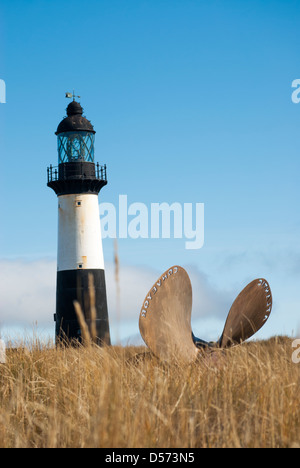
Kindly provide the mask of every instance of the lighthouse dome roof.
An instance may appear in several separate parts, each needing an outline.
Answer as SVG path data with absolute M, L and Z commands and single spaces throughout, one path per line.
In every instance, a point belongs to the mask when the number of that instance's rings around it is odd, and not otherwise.
M 66 110 L 67 112 L 67 117 L 63 119 L 60 123 L 57 128 L 56 135 L 66 132 L 87 131 L 92 133 L 96 133 L 93 126 L 90 121 L 83 116 L 83 109 L 80 103 L 76 102 L 77 101 L 72 101 L 68 106 Z

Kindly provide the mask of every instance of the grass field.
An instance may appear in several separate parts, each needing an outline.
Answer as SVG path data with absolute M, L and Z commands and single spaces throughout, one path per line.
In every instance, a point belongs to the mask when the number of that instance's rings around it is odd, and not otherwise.
M 114 347 L 100 348 L 95 346 L 59 349 L 36 342 L 29 347 L 7 350 L 7 363 L 0 366 L 0 448 L 45 447 L 172 448 L 219 447 L 300 447 L 300 365 L 292 362 L 292 347 L 290 338 L 278 337 L 267 341 L 251 342 L 231 349 L 213 359 L 207 357 L 190 366 L 168 365 L 161 363 L 145 347 Z

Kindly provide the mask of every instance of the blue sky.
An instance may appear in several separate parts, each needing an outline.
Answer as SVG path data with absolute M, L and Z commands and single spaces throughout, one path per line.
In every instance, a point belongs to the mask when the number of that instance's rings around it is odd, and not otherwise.
M 220 333 L 229 307 L 240 290 L 252 279 L 264 276 L 270 283 L 274 298 L 273 315 L 258 336 L 267 337 L 276 334 L 295 334 L 300 326 L 300 300 L 298 296 L 300 275 L 299 157 L 300 107 L 291 101 L 292 81 L 300 77 L 300 4 L 296 1 L 261 1 L 137 0 L 78 1 L 2 0 L 0 7 L 0 79 L 6 80 L 7 102 L 0 105 L 1 195 L 3 199 L 0 238 L 0 264 L 3 277 L 0 310 L 2 328 L 36 320 L 51 328 L 54 289 L 57 236 L 57 212 L 55 195 L 46 185 L 46 167 L 57 162 L 55 129 L 64 116 L 67 103 L 63 93 L 74 90 L 79 94 L 86 114 L 96 129 L 96 159 L 108 167 L 109 184 L 101 192 L 99 200 L 117 205 L 119 194 L 127 194 L 129 203 L 140 202 L 149 206 L 153 202 L 205 203 L 205 246 L 199 250 L 186 250 L 182 239 L 119 239 L 118 246 L 120 259 L 122 324 L 118 333 L 124 337 L 137 333 L 137 321 L 140 303 L 158 275 L 173 264 L 183 265 L 194 278 L 197 307 L 193 312 L 195 330 L 204 338 Z M 103 242 L 105 260 L 108 267 L 110 312 L 114 328 L 113 240 L 106 238 Z M 19 285 L 29 271 L 24 291 Z M 130 310 L 125 304 L 136 294 Z

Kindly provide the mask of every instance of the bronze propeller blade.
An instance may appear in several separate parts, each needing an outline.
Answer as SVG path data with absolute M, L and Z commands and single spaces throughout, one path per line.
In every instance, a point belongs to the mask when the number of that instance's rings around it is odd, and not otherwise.
M 228 315 L 222 335 L 218 343 L 220 347 L 225 348 L 243 342 L 255 334 L 266 322 L 272 310 L 272 295 L 270 287 L 268 283 L 265 279 L 256 279 L 246 286 L 233 303 Z
M 248 284 L 238 296 L 229 311 L 222 335 L 219 341 L 209 343 L 194 336 L 191 329 L 192 293 L 192 286 L 187 272 L 181 266 L 173 266 L 166 271 L 156 282 L 147 294 L 140 312 L 139 323 L 140 332 L 143 339 L 152 352 L 163 361 L 179 361 L 183 363 L 190 363 L 196 360 L 199 353 L 199 348 L 226 348 L 241 343 L 255 334 L 266 322 L 270 315 L 272 308 L 272 294 L 268 282 L 264 279 L 257 279 Z
M 140 314 L 139 323 L 140 332 L 143 339 L 152 352 L 163 361 L 178 361 L 182 363 L 190 363 L 196 360 L 199 351 L 194 344 L 192 337 L 191 324 L 192 298 L 192 286 L 187 272 L 181 266 L 174 266 L 169 269 L 156 281 L 148 293 L 143 303 Z

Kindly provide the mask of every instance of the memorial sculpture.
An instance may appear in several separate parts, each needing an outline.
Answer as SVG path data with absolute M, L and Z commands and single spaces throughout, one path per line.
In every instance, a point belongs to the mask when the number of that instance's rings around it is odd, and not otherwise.
M 192 287 L 190 279 L 185 269 L 179 266 L 173 266 L 163 273 L 151 288 L 146 296 L 141 309 L 139 319 L 139 327 L 142 338 L 146 344 L 154 354 L 163 361 L 170 362 L 176 360 L 185 363 L 191 363 L 197 360 L 204 352 L 227 348 L 240 344 L 255 334 L 266 322 L 270 315 L 272 308 L 272 294 L 268 282 L 264 279 L 257 279 L 248 284 L 236 298 L 228 314 L 222 334 L 216 342 L 207 342 L 195 336 L 192 331 L 191 326 L 192 302 Z

